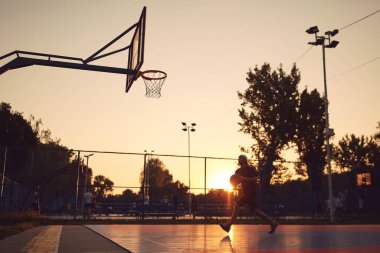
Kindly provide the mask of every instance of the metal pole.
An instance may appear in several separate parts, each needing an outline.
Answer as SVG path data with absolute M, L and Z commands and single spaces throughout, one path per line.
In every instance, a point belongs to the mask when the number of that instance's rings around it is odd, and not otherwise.
M 190 147 L 190 131 L 195 131 L 195 129 L 196 123 L 192 123 L 189 125 L 188 125 L 184 122 L 182 122 L 183 127 L 185 127 L 181 130 L 189 132 L 188 133 L 188 162 L 189 182 L 189 202 L 188 200 L 189 207 L 188 209 L 189 213 L 190 216 L 191 212 L 191 174 L 190 170 L 191 166 L 190 162 L 191 160 L 190 154 L 191 156 Z
M 191 213 L 191 182 L 190 165 L 190 159 L 191 161 L 190 156 L 190 127 L 188 127 L 188 162 L 189 178 L 189 216 Z
M 87 190 L 88 172 L 88 167 L 89 161 L 89 157 L 93 155 L 94 154 L 89 154 L 91 155 L 85 155 L 86 159 L 86 166 L 84 174 L 84 180 L 83 195 L 83 197 L 86 192 Z M 83 214 L 84 212 L 84 204 L 86 204 L 82 201 L 81 210 Z
M 83 193 L 86 193 L 87 183 L 88 174 L 87 176 L 88 170 L 89 156 L 86 156 L 86 165 L 84 179 L 84 189 Z
M 204 171 L 204 221 L 206 218 L 206 210 L 207 202 L 206 197 L 207 181 L 206 182 L 207 178 L 207 158 L 205 158 L 204 161 L 205 170 Z
M 324 95 L 326 124 L 325 134 L 326 136 L 326 149 L 327 155 L 328 175 L 328 188 L 329 192 L 330 212 L 330 221 L 333 222 L 334 220 L 334 210 L 333 212 L 334 207 L 333 198 L 332 179 L 331 170 L 331 157 L 330 148 L 329 137 L 330 139 L 329 132 L 329 123 L 328 102 L 327 87 L 326 74 L 325 53 L 325 38 L 324 38 L 322 46 L 323 58 L 323 64 L 324 84 Z
M 144 169 L 143 173 L 142 188 L 142 217 L 141 215 L 142 220 L 144 220 L 145 212 L 145 202 L 144 204 L 145 196 L 145 183 L 146 177 L 145 179 L 146 171 L 146 161 L 147 153 L 145 153 L 144 156 L 144 164 L 143 171 Z
M 93 155 L 94 154 L 89 154 L 91 155 L 85 155 L 86 159 L 86 165 L 84 179 L 84 192 L 82 193 L 86 193 L 87 186 L 88 176 L 88 171 L 89 157 Z
M 76 187 L 75 199 L 74 220 L 76 220 L 77 213 L 78 201 L 78 197 L 79 183 L 79 179 L 80 163 L 80 151 L 78 151 L 78 158 L 77 165 L 78 163 L 77 170 Z
M 1 192 L 0 197 L 2 200 L 3 196 L 4 187 L 5 175 L 6 166 L 7 154 L 7 146 L 5 149 L 4 159 L 3 166 L 2 176 L 1 185 Z

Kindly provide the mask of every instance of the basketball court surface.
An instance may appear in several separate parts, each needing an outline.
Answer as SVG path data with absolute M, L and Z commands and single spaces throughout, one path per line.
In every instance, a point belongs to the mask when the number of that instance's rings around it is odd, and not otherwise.
M 60 253 L 77 252 L 197 252 L 257 252 L 261 253 L 292 252 L 347 252 L 351 253 L 358 252 L 374 253 L 380 251 L 380 225 L 281 225 L 273 236 L 268 233 L 268 226 L 262 225 L 234 225 L 228 235 L 217 225 L 89 225 L 85 226 L 75 225 L 65 225 L 63 226 L 41 226 L 4 239 L 0 243 L 0 252 L 4 253 L 19 252 L 56 252 Z

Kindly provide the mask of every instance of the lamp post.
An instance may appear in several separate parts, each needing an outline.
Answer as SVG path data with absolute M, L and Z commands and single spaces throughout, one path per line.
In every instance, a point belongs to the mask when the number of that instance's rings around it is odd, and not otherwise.
M 188 164 L 189 182 L 189 214 L 191 214 L 191 183 L 190 162 L 190 132 L 195 132 L 195 129 L 196 123 L 192 123 L 189 125 L 186 124 L 188 123 L 182 122 L 183 127 L 182 130 L 186 132 L 187 130 L 188 134 Z
M 145 199 L 145 195 L 149 195 L 150 186 L 149 182 L 150 174 L 149 176 L 150 170 L 149 172 L 149 167 L 147 167 L 145 173 L 146 173 L 145 178 L 145 186 L 146 190 L 144 192 L 144 197 Z M 148 158 L 148 162 L 150 158 L 151 159 L 152 154 L 154 151 L 155 150 L 151 150 L 150 153 L 146 150 L 144 150 L 145 156 L 145 160 L 146 160 L 146 157 L 149 156 Z M 146 165 L 146 161 L 145 161 L 144 162 Z
M 84 194 L 86 191 L 87 187 L 88 173 L 88 169 L 89 157 L 94 155 L 95 154 L 91 154 L 83 156 L 86 157 L 86 167 L 85 171 L 84 184 Z
M 327 93 L 326 71 L 325 48 L 335 48 L 340 42 L 333 40 L 331 42 L 331 37 L 332 37 L 339 33 L 339 29 L 333 29 L 335 30 L 325 32 L 325 34 L 319 37 L 318 34 L 319 30 L 317 26 L 313 26 L 305 31 L 309 34 L 315 34 L 315 42 L 309 42 L 308 44 L 316 46 L 322 45 L 323 66 L 324 88 L 325 118 L 326 116 L 325 123 L 326 150 L 327 154 L 328 176 L 328 182 L 330 210 L 330 221 L 333 222 L 334 220 L 334 215 L 333 208 L 334 210 L 333 195 L 332 185 L 331 166 L 331 156 L 330 143 L 329 141 L 330 137 L 334 135 L 333 129 L 329 128 L 329 120 L 328 105 L 329 105 Z

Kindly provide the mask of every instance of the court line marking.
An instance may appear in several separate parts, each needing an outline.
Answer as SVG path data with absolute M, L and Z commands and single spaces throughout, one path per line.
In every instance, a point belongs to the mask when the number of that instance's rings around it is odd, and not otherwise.
M 48 226 L 45 228 L 34 237 L 24 246 L 20 252 L 24 253 L 58 253 L 60 238 L 62 230 L 62 225 L 54 225 L 52 226 Z

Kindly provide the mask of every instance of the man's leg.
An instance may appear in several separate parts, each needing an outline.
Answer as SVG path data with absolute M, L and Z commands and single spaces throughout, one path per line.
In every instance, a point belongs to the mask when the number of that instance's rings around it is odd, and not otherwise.
M 229 221 L 228 224 L 230 226 L 234 223 L 239 213 L 240 207 L 241 206 L 237 203 L 235 203 L 233 211 Z
M 255 214 L 264 220 L 268 223 L 270 224 L 270 229 L 269 233 L 274 233 L 278 225 L 278 222 L 270 219 L 267 214 L 260 210 L 261 209 L 255 208 L 254 207 L 253 211 Z
M 253 209 L 254 214 L 255 214 L 267 222 L 267 223 L 272 224 L 273 222 L 268 216 L 268 215 L 259 209 L 258 208 L 254 208 L 256 209 Z
M 228 233 L 232 225 L 236 219 L 238 215 L 240 209 L 240 205 L 236 202 L 234 206 L 234 208 L 231 216 L 229 222 L 225 223 L 221 223 L 220 225 L 222 228 L 224 230 Z

